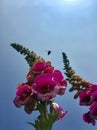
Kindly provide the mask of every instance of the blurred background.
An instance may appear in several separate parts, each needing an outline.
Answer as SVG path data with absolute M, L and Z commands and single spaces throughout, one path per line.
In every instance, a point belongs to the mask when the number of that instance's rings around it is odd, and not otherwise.
M 64 74 L 63 67 L 62 56 L 62 52 L 66 53 L 70 61 L 72 67 L 75 69 L 76 73 L 88 81 L 97 84 L 97 0 L 0 0 L 0 130 L 34 130 L 33 127 L 24 122 L 30 121 L 34 121 L 38 113 L 32 113 L 31 115 L 27 115 L 24 111 L 23 108 L 19 109 L 14 106 L 13 101 L 16 91 L 16 85 L 21 82 L 26 82 L 26 74 L 28 73 L 29 67 L 25 60 L 23 56 L 16 52 L 10 45 L 11 43 L 15 42 L 20 44 L 34 51 L 46 60 L 50 60 L 55 68 L 61 70 Z M 73 98 L 74 92 L 70 93 L 69 94 L 68 90 L 70 86 L 68 83 L 68 87 L 64 96 L 57 96 L 55 101 L 61 105 L 63 109 L 68 111 L 68 113 L 61 122 L 56 122 L 53 127 L 53 130 L 60 130 L 58 129 L 65 130 L 97 130 L 97 125 L 93 126 L 90 124 L 85 123 L 82 119 L 82 115 L 88 111 L 88 107 L 79 106 L 79 99 L 75 100 Z M 51 50 L 52 52 L 48 57 L 47 50 Z

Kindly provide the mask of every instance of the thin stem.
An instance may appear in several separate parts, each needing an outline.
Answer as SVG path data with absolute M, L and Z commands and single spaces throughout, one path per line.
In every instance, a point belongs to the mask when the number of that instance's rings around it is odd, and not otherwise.
M 46 121 L 48 118 L 48 111 L 47 106 L 47 102 L 44 103 L 45 108 L 45 112 L 44 114 Z

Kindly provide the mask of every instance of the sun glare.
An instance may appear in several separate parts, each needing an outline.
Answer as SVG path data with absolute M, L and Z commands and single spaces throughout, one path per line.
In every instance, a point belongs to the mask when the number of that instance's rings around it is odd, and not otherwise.
M 62 0 L 66 3 L 77 3 L 81 2 L 81 0 Z
M 84 0 L 64 0 L 62 1 L 66 4 L 74 5 L 78 4 Z
M 66 2 L 76 2 L 78 0 L 63 0 Z

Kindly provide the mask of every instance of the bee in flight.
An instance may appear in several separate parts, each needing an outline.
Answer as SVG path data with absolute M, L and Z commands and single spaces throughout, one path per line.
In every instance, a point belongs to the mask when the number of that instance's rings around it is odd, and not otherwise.
M 50 55 L 51 53 L 50 49 L 47 54 Z
M 48 50 L 46 51 L 49 56 L 51 53 L 51 52 L 52 51 Z

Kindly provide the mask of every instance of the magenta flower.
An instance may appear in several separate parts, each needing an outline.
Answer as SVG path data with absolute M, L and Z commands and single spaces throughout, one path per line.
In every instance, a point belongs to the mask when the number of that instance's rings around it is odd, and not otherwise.
M 94 84 L 90 86 L 90 92 L 93 93 L 96 91 L 97 91 L 97 85 L 94 85 Z
M 80 105 L 84 105 L 89 106 L 91 107 L 89 109 L 91 110 L 83 115 L 83 120 L 88 123 L 90 123 L 94 125 L 95 125 L 96 122 L 94 121 L 97 120 L 97 85 L 92 85 L 88 88 L 87 88 L 81 92 L 79 96 L 80 100 Z
M 59 95 L 63 95 L 65 92 L 67 84 L 66 80 L 64 80 L 64 78 L 62 74 L 59 70 L 55 70 L 53 73 L 53 76 L 56 82 L 56 83 L 58 86 L 57 85 L 58 93 Z
M 31 80 L 32 82 L 33 78 L 34 77 L 38 75 L 43 73 L 47 73 L 52 74 L 54 69 L 55 68 L 51 66 L 51 62 L 40 61 L 35 63 L 34 63 L 33 67 L 32 67 L 27 75 L 27 80 L 30 81 Z
M 54 79 L 56 80 L 57 84 L 61 84 L 61 83 L 64 79 L 63 75 L 62 74 L 59 70 L 54 70 L 53 75 Z
M 91 97 L 89 89 L 86 89 L 82 91 L 79 96 L 80 102 L 79 104 L 82 105 L 86 105 L 87 106 L 91 105 L 91 104 L 93 101 L 92 97 Z
M 90 112 L 95 119 L 97 119 L 97 102 L 94 102 L 90 107 Z
M 56 103 L 52 103 L 50 107 L 50 111 L 54 113 L 55 113 L 55 116 L 57 113 L 58 117 L 56 121 L 61 121 L 63 117 L 67 114 L 67 111 L 65 111 Z
M 47 67 L 44 69 L 44 73 L 47 73 L 52 74 L 54 69 L 54 67 L 50 66 L 51 67 Z
M 88 123 L 90 123 L 94 125 L 95 125 L 96 121 L 95 123 L 95 120 L 91 114 L 90 111 L 84 114 L 83 115 L 83 120 Z
M 97 85 L 92 85 L 90 88 L 90 93 L 92 96 L 94 101 L 97 101 Z
M 26 84 L 25 85 L 19 88 L 18 89 L 16 93 L 16 96 L 14 100 L 14 105 L 15 103 L 16 107 L 21 107 L 21 106 L 29 103 L 33 100 L 34 96 L 34 91 L 33 93 L 32 87 L 31 87 Z
M 93 100 L 97 102 L 97 91 L 96 91 L 92 94 Z
M 32 85 L 32 86 L 37 94 L 38 99 L 42 101 L 48 101 L 56 96 L 57 94 L 62 95 L 64 94 L 67 84 L 67 83 L 64 79 L 60 71 L 59 70 L 55 70 L 52 74 L 48 73 L 44 73 L 37 76 L 36 77 L 33 84 Z
M 34 63 L 34 65 L 32 69 L 34 73 L 41 73 L 46 67 L 46 63 L 42 61 Z
M 53 75 L 47 74 L 40 74 L 40 75 L 36 77 L 32 86 L 36 93 L 38 98 L 39 98 L 39 100 L 43 101 L 47 101 L 55 97 L 57 93 L 56 88 L 56 83 L 52 76 Z

